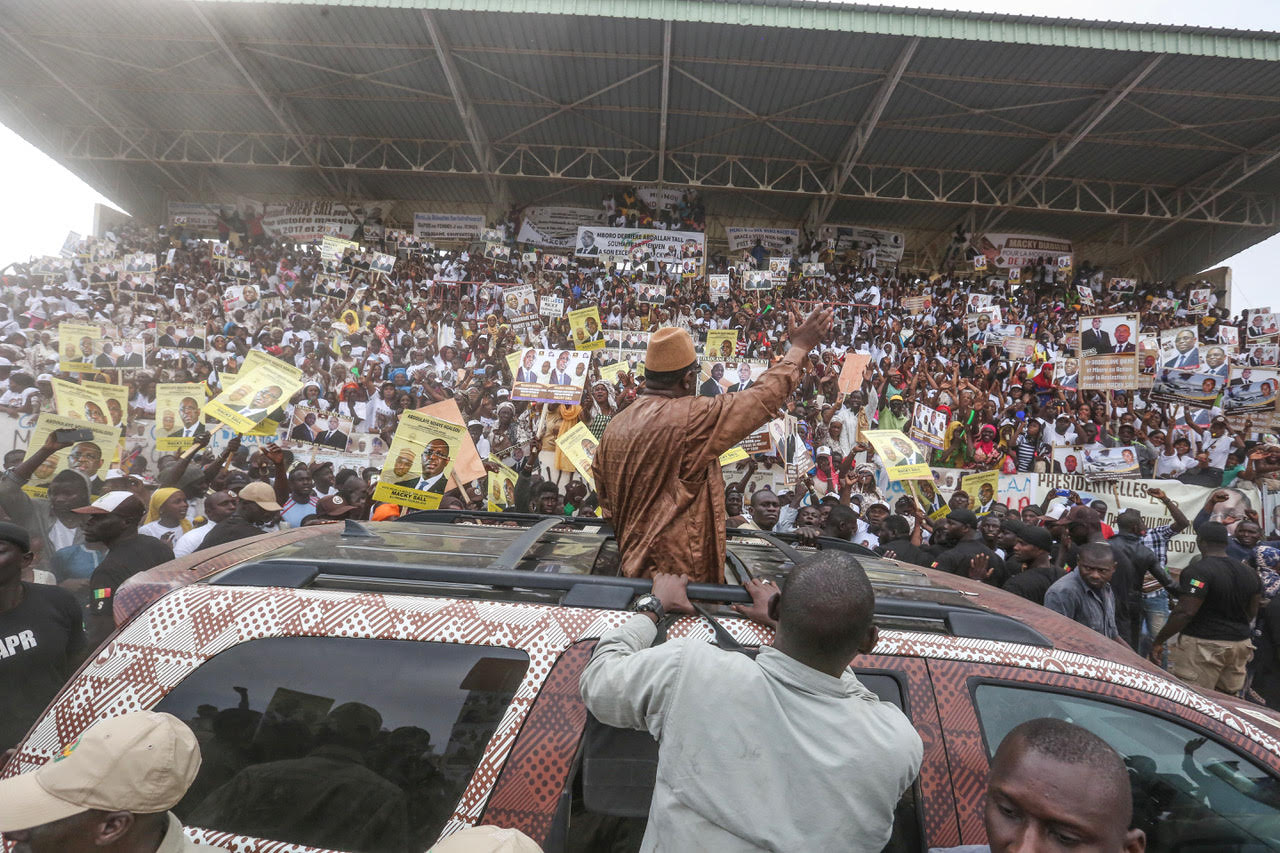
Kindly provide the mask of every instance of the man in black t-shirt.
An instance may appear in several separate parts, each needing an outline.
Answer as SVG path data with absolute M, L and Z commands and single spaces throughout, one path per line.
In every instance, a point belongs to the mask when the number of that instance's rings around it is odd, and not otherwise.
M 1043 605 L 1046 591 L 1064 574 L 1052 565 L 1051 555 L 1054 544 L 1053 536 L 1045 528 L 1007 519 L 1004 526 L 1013 532 L 1015 539 L 1013 550 L 1014 559 L 1022 565 L 1021 571 L 1009 577 L 1003 584 L 1003 589 L 1038 604 Z
M 76 512 L 87 516 L 83 529 L 86 543 L 104 545 L 108 552 L 90 577 L 88 614 L 86 620 L 90 648 L 95 648 L 114 628 L 112 605 L 116 589 L 133 575 L 174 559 L 172 548 L 157 538 L 138 534 L 138 527 L 145 513 L 145 506 L 135 495 L 126 491 L 110 491 L 87 507 L 78 508 Z
M 0 752 L 15 746 L 64 683 L 84 654 L 86 644 L 80 611 L 72 595 L 59 587 L 25 582 L 20 577 L 33 560 L 28 532 L 9 522 L 0 522 Z
M 265 534 L 262 528 L 278 520 L 282 507 L 276 502 L 273 487 L 263 482 L 254 482 L 243 487 L 238 494 L 239 502 L 235 513 L 217 524 L 208 534 L 197 550 L 203 550 L 242 539 Z
M 1220 522 L 1206 522 L 1197 529 L 1197 544 L 1201 555 L 1198 561 L 1182 570 L 1179 580 L 1179 598 L 1165 625 L 1156 637 L 1149 658 L 1159 664 L 1165 641 L 1175 634 L 1180 634 L 1177 644 L 1169 650 L 1170 670 L 1181 679 L 1200 687 L 1235 694 L 1243 690 L 1247 665 L 1252 656 L 1251 628 L 1260 607 L 1262 588 L 1257 572 L 1227 555 L 1228 531 Z
M 967 509 L 955 509 L 938 524 L 948 526 L 950 538 L 957 544 L 942 553 L 934 567 L 940 570 L 983 581 L 1001 562 L 1000 557 L 984 543 L 978 532 L 978 518 L 972 511 Z M 974 557 L 983 557 L 975 563 Z

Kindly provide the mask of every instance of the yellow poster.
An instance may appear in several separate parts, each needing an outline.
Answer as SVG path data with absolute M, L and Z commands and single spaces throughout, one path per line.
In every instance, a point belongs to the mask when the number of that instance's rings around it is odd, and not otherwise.
M 492 512 L 511 511 L 516 511 L 515 488 L 518 477 L 517 472 L 503 464 L 494 457 L 490 457 L 490 462 L 497 465 L 498 471 L 488 471 L 488 510 Z
M 603 334 L 598 305 L 570 311 L 568 316 L 575 349 L 580 350 L 596 350 L 603 349 L 606 345 Z
M 592 462 L 599 442 L 585 425 L 579 422 L 566 432 L 558 436 L 556 446 L 570 461 L 591 490 L 595 490 L 594 478 L 591 471 Z
M 959 489 L 970 497 L 970 508 L 979 516 L 989 514 L 995 503 L 999 485 L 999 470 L 991 470 L 978 473 L 968 474 L 962 477 Z
M 719 456 L 719 465 L 723 467 L 749 458 L 749 454 L 740 446 L 736 445 Z
M 239 433 L 250 434 L 265 421 L 285 402 L 302 388 L 302 370 L 258 351 L 251 351 L 235 382 L 226 386 L 224 391 L 206 405 L 205 414 L 219 420 Z M 278 424 L 270 430 L 278 429 Z
M 129 389 L 123 385 L 87 380 L 81 381 L 81 387 L 91 390 L 99 394 L 103 400 L 106 411 L 108 423 L 113 426 L 122 426 L 128 423 L 128 411 Z
M 23 489 L 28 495 L 38 498 L 46 498 L 49 481 L 59 472 L 70 469 L 79 471 L 89 479 L 92 489 L 96 491 L 101 485 L 100 475 L 104 474 L 118 457 L 121 429 L 103 424 L 97 424 L 43 412 L 38 419 L 28 445 L 28 458 L 44 445 L 53 430 L 85 431 L 71 446 L 55 452 L 38 468 Z
M 629 372 L 637 376 L 642 376 L 644 369 L 643 362 L 639 362 L 634 368 L 625 359 L 611 364 L 600 366 L 599 370 L 601 379 L 612 384 L 617 384 L 622 373 Z
M 916 501 L 917 505 L 921 507 L 930 519 L 934 521 L 946 517 L 950 512 L 950 507 L 938 492 L 934 481 L 932 477 L 925 479 L 904 481 L 904 488 Z
M 102 330 L 100 326 L 88 324 L 64 323 L 58 326 L 59 370 L 66 372 L 94 372 L 95 347 L 102 338 Z
M 99 391 L 71 382 L 54 377 L 51 381 L 54 394 L 55 408 L 57 414 L 64 417 L 101 425 L 110 425 L 108 417 L 106 399 Z
M 415 509 L 434 509 L 438 507 L 447 488 L 459 447 L 466 432 L 465 427 L 411 410 L 402 414 L 384 463 L 380 478 L 372 496 L 375 501 L 391 503 Z
M 714 329 L 708 331 L 704 353 L 706 358 L 713 361 L 718 360 L 733 361 L 737 352 L 737 329 Z
M 931 476 L 925 453 L 919 446 L 899 430 L 866 430 L 861 434 L 873 447 L 880 463 L 885 469 L 890 480 L 912 480 Z
M 161 383 L 156 386 L 156 407 L 155 430 L 157 450 L 163 452 L 180 451 L 191 446 L 196 436 L 207 432 L 201 412 L 206 396 L 204 383 Z

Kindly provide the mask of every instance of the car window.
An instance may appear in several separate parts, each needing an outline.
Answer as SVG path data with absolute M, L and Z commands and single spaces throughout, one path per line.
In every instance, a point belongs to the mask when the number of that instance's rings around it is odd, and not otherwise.
M 1189 727 L 1142 710 L 1074 695 L 987 684 L 976 687 L 975 703 L 989 758 L 1010 730 L 1027 720 L 1045 717 L 1066 720 L 1079 725 L 1103 738 L 1124 758 L 1133 787 L 1135 825 L 1147 832 L 1147 853 L 1254 853 L 1280 849 L 1280 786 L 1277 779 L 1244 756 Z
M 363 853 L 402 853 L 430 848 L 453 811 L 530 663 L 525 652 L 492 647 L 376 639 L 290 637 L 261 639 L 239 644 L 213 657 L 175 687 L 156 707 L 190 723 L 201 743 L 203 764 L 195 782 L 175 811 L 185 824 L 267 839 Z

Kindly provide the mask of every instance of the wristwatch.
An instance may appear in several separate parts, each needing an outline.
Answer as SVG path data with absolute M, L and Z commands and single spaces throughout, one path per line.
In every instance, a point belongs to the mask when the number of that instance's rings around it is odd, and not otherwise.
M 635 612 L 648 612 L 654 614 L 657 622 L 661 622 L 665 617 L 665 611 L 659 598 L 651 593 L 646 593 L 637 598 L 631 609 Z

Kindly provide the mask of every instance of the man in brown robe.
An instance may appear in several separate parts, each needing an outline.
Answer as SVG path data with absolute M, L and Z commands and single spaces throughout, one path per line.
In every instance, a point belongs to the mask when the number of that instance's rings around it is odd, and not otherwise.
M 832 309 L 819 307 L 789 330 L 791 347 L 780 362 L 768 370 L 747 390 L 709 397 L 695 396 L 700 370 L 692 340 L 685 330 L 668 326 L 651 335 L 645 358 L 645 384 L 636 400 L 611 420 L 602 437 L 592 467 L 601 506 L 614 527 L 619 545 L 623 575 L 648 578 L 657 573 L 689 574 L 691 582 L 723 582 L 726 547 L 724 489 L 719 456 L 772 418 L 798 382 L 808 353 L 832 329 Z

